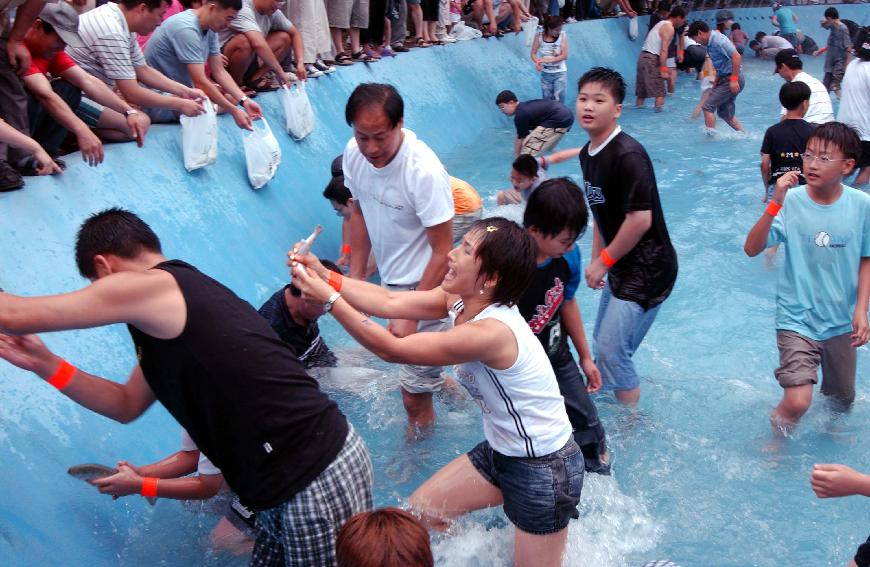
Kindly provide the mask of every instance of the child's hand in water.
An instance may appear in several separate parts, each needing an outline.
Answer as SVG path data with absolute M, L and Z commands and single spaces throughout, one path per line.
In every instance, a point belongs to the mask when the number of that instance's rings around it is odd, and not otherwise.
M 774 200 L 782 205 L 783 201 L 788 190 L 798 185 L 799 181 L 799 176 L 798 172 L 790 171 L 779 178 L 776 183 L 774 195 Z
M 845 465 L 839 464 L 814 464 L 811 476 L 811 485 L 818 498 L 826 498 L 847 496 L 859 494 L 864 494 L 868 483 L 867 476 Z

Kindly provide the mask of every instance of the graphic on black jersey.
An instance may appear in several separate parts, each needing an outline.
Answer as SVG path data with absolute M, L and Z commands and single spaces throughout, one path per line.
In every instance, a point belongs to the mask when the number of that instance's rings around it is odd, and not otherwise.
M 584 189 L 586 196 L 588 202 L 590 206 L 600 205 L 606 202 L 602 189 L 599 187 L 592 186 L 588 181 L 584 181 Z

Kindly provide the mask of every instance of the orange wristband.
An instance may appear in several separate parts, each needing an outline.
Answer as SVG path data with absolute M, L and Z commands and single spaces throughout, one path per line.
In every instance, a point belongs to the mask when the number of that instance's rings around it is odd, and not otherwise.
M 771 199 L 771 201 L 766 208 L 765 213 L 773 217 L 776 217 L 783 205 Z
M 606 248 L 601 251 L 600 258 L 607 268 L 611 268 L 615 265 L 616 261 L 609 254 Z
M 730 81 L 733 82 L 738 82 L 739 78 L 737 75 L 731 75 L 730 77 Z
M 157 493 L 158 479 L 151 477 L 145 477 L 142 484 L 141 495 L 145 497 L 149 497 L 153 498 L 157 497 Z
M 349 254 L 351 253 L 351 249 L 350 245 L 346 244 L 342 244 L 340 251 L 341 254 Z
M 328 283 L 336 292 L 340 292 L 342 287 L 343 277 L 341 274 L 331 271 L 329 273 Z
M 76 372 L 76 368 L 66 361 L 65 360 L 61 360 L 60 364 L 52 376 L 46 381 L 51 385 L 58 389 L 59 391 L 63 391 L 66 388 Z

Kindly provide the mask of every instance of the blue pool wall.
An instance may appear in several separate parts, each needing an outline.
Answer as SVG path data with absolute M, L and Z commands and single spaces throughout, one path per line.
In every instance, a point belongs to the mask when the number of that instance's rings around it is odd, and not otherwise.
M 329 177 L 329 162 L 341 151 L 352 133 L 344 120 L 344 105 L 353 88 L 361 82 L 387 82 L 396 84 L 406 103 L 406 124 L 438 153 L 473 143 L 483 129 L 503 126 L 506 136 L 492 144 L 510 144 L 509 121 L 497 111 L 493 101 L 500 90 L 511 89 L 522 99 L 540 97 L 539 82 L 521 37 L 511 35 L 504 38 L 464 42 L 444 48 L 423 49 L 374 64 L 349 67 L 309 83 L 308 91 L 317 117 L 316 131 L 299 144 L 282 132 L 283 114 L 276 93 L 257 97 L 282 147 L 283 161 L 274 180 L 258 192 L 251 189 L 246 176 L 241 138 L 231 119 L 221 116 L 218 163 L 193 173 L 184 171 L 178 126 L 154 126 L 141 150 L 130 144 L 107 146 L 105 163 L 95 169 L 85 166 L 76 155 L 67 156 L 67 173 L 49 178 L 29 178 L 25 190 L 0 195 L 0 287 L 17 294 L 51 294 L 77 289 L 86 283 L 76 272 L 72 247 L 78 226 L 89 214 L 115 205 L 139 213 L 163 239 L 166 256 L 189 260 L 257 306 L 286 281 L 285 255 L 289 246 L 321 222 L 327 229 L 314 248 L 321 255 L 334 258 L 340 245 L 339 222 L 321 192 Z M 106 507 L 106 499 L 65 476 L 66 467 L 78 462 L 107 462 L 122 457 L 141 463 L 177 449 L 177 425 L 159 405 L 131 425 L 122 426 L 79 407 L 29 375 L 0 362 L 0 500 L 0 558 L 4 564 L 27 565 L 64 564 L 73 556 L 85 563 L 116 564 L 124 543 L 94 540 L 95 523 L 136 522 L 138 503 L 130 503 L 126 520 L 108 511 L 93 518 L 93 507 Z M 574 100 L 577 78 L 593 65 L 608 65 L 620 71 L 629 82 L 629 103 L 632 98 L 635 62 L 643 37 L 630 41 L 627 18 L 591 21 L 564 27 L 570 40 L 568 100 Z M 126 330 L 119 327 L 53 334 L 45 337 L 51 348 L 83 369 L 121 381 L 135 361 Z M 828 33 L 817 27 L 826 6 L 795 7 L 803 29 L 822 46 Z M 768 8 L 736 10 L 737 20 L 751 37 L 757 30 L 770 30 Z M 867 4 L 838 6 L 842 17 L 868 24 Z M 692 14 L 712 22 L 714 11 Z M 574 129 L 570 140 L 579 143 L 584 137 Z

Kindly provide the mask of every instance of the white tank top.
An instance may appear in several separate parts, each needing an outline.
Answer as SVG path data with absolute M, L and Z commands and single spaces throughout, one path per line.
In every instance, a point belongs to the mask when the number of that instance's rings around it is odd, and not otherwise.
M 539 39 L 537 56 L 539 59 L 545 57 L 555 57 L 561 54 L 563 42 L 565 37 L 565 32 L 561 32 L 554 42 L 548 42 L 544 40 L 543 33 L 539 33 Z M 542 63 L 542 72 L 551 73 L 567 72 L 566 60 L 563 60 L 557 63 Z
M 509 307 L 498 304 L 488 306 L 472 320 L 494 318 L 508 326 L 512 331 L 518 345 L 518 355 L 513 365 L 503 370 L 493 369 L 480 362 L 463 363 L 454 367 L 458 379 L 483 411 L 483 426 L 486 439 L 495 451 L 510 457 L 541 457 L 561 449 L 573 434 L 552 366 L 541 344 L 532 332 L 516 306 Z M 462 308 L 460 300 L 451 311 L 451 319 L 455 318 Z
M 642 50 L 656 55 L 660 54 L 662 47 L 662 40 L 660 34 L 660 28 L 665 24 L 669 23 L 667 19 L 665 19 L 657 23 L 649 32 L 643 45 Z

